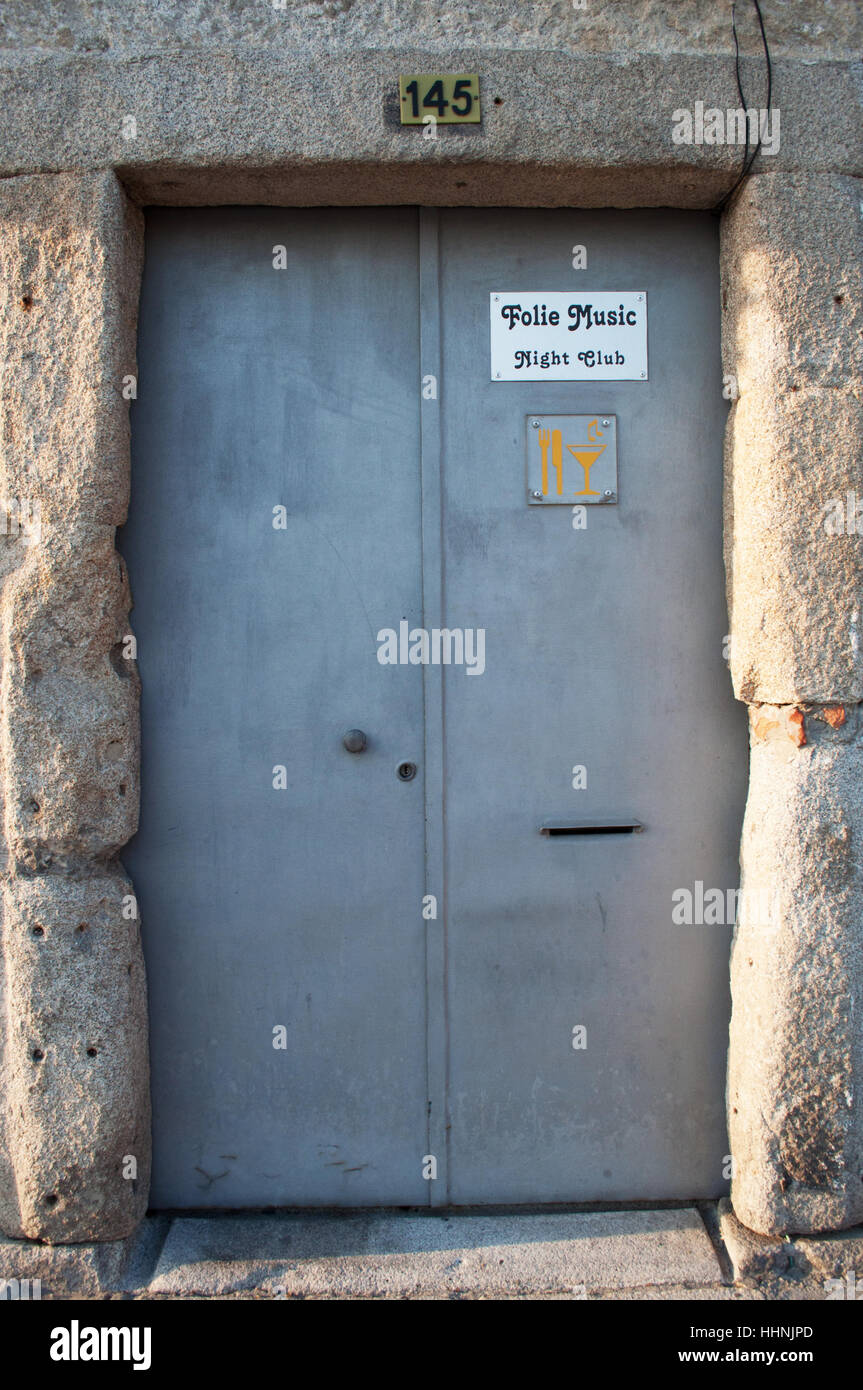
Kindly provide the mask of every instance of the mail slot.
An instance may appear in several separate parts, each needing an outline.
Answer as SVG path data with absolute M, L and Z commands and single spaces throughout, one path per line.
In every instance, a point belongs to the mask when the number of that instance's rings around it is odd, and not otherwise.
M 568 824 L 548 824 L 540 827 L 540 834 L 549 837 L 605 835 L 625 835 L 643 832 L 644 826 L 638 822 L 596 821 L 594 822 L 579 822 Z

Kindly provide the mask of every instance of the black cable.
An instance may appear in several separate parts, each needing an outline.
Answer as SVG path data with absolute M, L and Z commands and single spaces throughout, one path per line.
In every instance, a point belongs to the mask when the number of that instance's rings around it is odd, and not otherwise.
M 732 2 L 732 26 L 735 44 L 735 68 L 738 91 L 746 117 L 744 128 L 745 144 L 742 170 L 736 182 L 720 202 L 713 209 L 714 213 L 719 215 L 748 175 L 762 146 L 762 128 L 759 114 L 757 143 L 749 157 L 748 122 L 748 108 L 742 86 L 739 45 L 735 19 L 735 6 Z M 753 0 L 758 18 L 764 51 L 767 73 L 767 92 L 766 113 L 769 120 L 772 95 L 772 64 L 759 0 Z
M 731 11 L 732 19 L 732 27 L 735 46 L 735 72 L 737 87 L 742 107 L 746 111 L 746 101 L 743 90 L 740 63 L 740 54 L 738 36 L 736 25 L 736 5 L 732 3 Z M 749 151 L 748 128 L 748 119 L 745 119 L 744 127 L 745 144 L 743 162 L 743 169 L 746 170 Z M 759 135 L 760 133 L 760 121 L 759 123 Z

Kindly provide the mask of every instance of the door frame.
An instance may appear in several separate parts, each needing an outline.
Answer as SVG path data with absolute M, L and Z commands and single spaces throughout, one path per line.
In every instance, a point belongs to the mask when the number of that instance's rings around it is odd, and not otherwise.
M 89 75 L 94 111 L 133 108 L 144 131 L 167 111 L 186 111 L 189 64 L 200 79 L 198 104 L 161 144 L 127 142 L 106 129 L 33 159 L 26 120 L 7 137 L 23 151 L 0 186 L 9 268 L 16 285 L 7 368 L 24 425 L 19 456 L 7 465 L 7 496 L 29 496 L 28 467 L 39 477 L 40 544 L 16 547 L 4 596 L 3 794 L 10 869 L 4 885 L 3 957 L 7 1003 L 1 1225 L 12 1236 L 57 1242 L 114 1240 L 131 1232 L 146 1210 L 149 1160 L 146 992 L 137 920 L 123 915 L 133 891 L 119 858 L 136 827 L 139 768 L 135 661 L 122 665 L 132 597 L 113 539 L 129 504 L 129 382 L 135 380 L 135 324 L 143 251 L 142 204 L 549 206 L 579 206 L 713 208 L 737 181 L 739 150 L 673 144 L 670 117 L 698 91 L 734 108 L 733 63 L 675 55 L 623 62 L 550 53 L 542 66 L 514 51 L 479 65 L 488 96 L 484 127 L 442 130 L 436 142 L 399 127 L 392 96 L 399 62 L 384 50 L 354 57 L 369 112 L 353 122 L 304 96 L 306 75 L 277 71 L 286 106 L 261 135 L 273 102 L 273 70 L 253 57 L 237 57 L 243 101 L 224 114 L 222 74 L 204 50 L 177 63 L 160 53 L 146 79 L 108 62 Z M 859 1155 L 863 1138 L 863 1038 L 849 1006 L 863 929 L 863 870 L 847 853 L 848 838 L 863 835 L 858 707 L 863 696 L 863 661 L 854 642 L 859 564 L 852 545 L 821 535 L 812 519 L 826 500 L 859 484 L 861 423 L 850 393 L 851 349 L 836 348 L 837 328 L 860 295 L 859 171 L 834 138 L 820 64 L 795 77 L 807 95 L 806 136 L 792 133 L 780 161 L 759 163 L 720 221 L 723 345 L 716 383 L 732 400 L 726 436 L 726 545 L 731 680 L 751 714 L 751 784 L 741 852 L 744 889 L 779 903 L 768 933 L 744 899 L 733 950 L 728 1105 L 734 1210 L 744 1223 L 766 1234 L 840 1229 L 863 1219 Z M 87 55 L 44 78 L 60 113 Z M 99 924 L 100 947 L 86 961 L 73 948 L 80 923 Z M 27 403 L 27 354 L 43 361 L 42 389 Z M 585 63 L 612 121 L 582 98 Z M 110 1070 L 87 1060 L 94 1016 Z M 47 145 L 68 127 L 60 114 L 44 123 Z M 34 928 L 59 949 L 49 969 Z M 827 427 L 813 433 L 812 406 Z

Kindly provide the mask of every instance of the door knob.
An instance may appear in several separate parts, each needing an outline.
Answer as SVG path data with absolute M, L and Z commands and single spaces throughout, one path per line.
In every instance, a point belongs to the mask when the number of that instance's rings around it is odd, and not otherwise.
M 367 743 L 367 736 L 361 729 L 350 729 L 345 734 L 342 741 L 346 750 L 352 753 L 359 753 L 365 750 Z

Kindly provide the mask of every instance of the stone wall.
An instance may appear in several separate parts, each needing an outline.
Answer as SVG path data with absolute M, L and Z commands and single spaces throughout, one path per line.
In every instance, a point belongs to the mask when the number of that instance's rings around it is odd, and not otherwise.
M 725 220 L 722 244 L 725 367 L 736 379 L 740 397 L 732 408 L 726 436 L 726 547 L 734 692 L 750 704 L 752 737 L 751 783 L 742 841 L 742 904 L 732 957 L 733 1009 L 729 1066 L 729 1127 L 735 1163 L 733 1198 L 738 1217 L 761 1232 L 808 1231 L 851 1224 L 863 1217 L 863 818 L 861 715 L 863 660 L 858 635 L 863 577 L 860 535 L 847 527 L 849 492 L 863 500 L 863 181 L 822 174 L 763 174 L 750 182 Z M 835 503 L 845 524 L 838 531 Z
M 541 50 L 585 53 L 734 55 L 729 3 L 724 0 L 569 0 L 422 0 L 282 0 L 192 0 L 166 6 L 162 0 L 137 0 L 134 5 L 117 4 L 115 0 L 21 0 L 0 10 L 0 47 L 19 53 L 148 53 L 169 47 L 189 51 L 232 44 L 248 48 L 305 50 L 318 58 L 326 51 L 417 45 L 440 48 L 491 44 L 513 51 Z M 762 6 L 775 56 L 815 60 L 860 58 L 862 20 L 857 0 L 765 0 Z M 761 41 L 754 7 L 739 2 L 737 16 L 742 52 L 759 54 Z
M 0 339 L 4 497 L 41 504 L 40 544 L 23 527 L 0 548 L 0 791 L 8 849 L 2 942 L 5 985 L 0 1223 L 9 1234 L 58 1241 L 116 1238 L 132 1228 L 146 1205 L 149 1143 L 145 989 L 133 889 L 117 858 L 138 822 L 137 670 L 125 652 L 130 592 L 113 540 L 128 505 L 128 429 L 122 381 L 133 372 L 136 300 L 142 249 L 141 203 L 430 204 L 712 208 L 736 183 L 743 152 L 734 145 L 673 143 L 674 109 L 738 106 L 729 5 L 712 0 L 571 2 L 363 0 L 310 3 L 41 3 L 0 8 Z M 722 222 L 723 370 L 737 385 L 728 427 L 726 536 L 733 689 L 752 711 L 752 783 L 743 836 L 743 906 L 733 948 L 729 1115 L 737 1215 L 762 1233 L 842 1227 L 863 1219 L 863 801 L 861 797 L 860 536 L 823 525 L 834 499 L 863 494 L 860 395 L 863 133 L 861 14 L 857 1 L 763 0 L 782 135 L 779 152 L 763 156 Z M 400 71 L 479 71 L 485 104 L 482 127 L 442 128 L 435 142 L 400 127 L 394 92 Z M 754 7 L 737 4 L 749 103 L 763 106 L 766 88 Z
M 149 1160 L 149 1119 L 146 990 L 134 892 L 116 857 L 137 826 L 139 782 L 138 677 L 135 662 L 123 657 L 130 601 L 127 575 L 114 547 L 115 529 L 126 517 L 129 487 L 128 406 L 122 395 L 123 376 L 134 372 L 137 296 L 142 257 L 143 221 L 110 172 L 81 176 L 27 177 L 0 182 L 2 497 L 18 501 L 23 521 L 4 537 L 4 575 L 0 608 L 0 756 L 8 866 L 3 888 L 5 1155 L 0 1214 L 5 1232 L 41 1239 L 82 1240 L 97 1228 L 105 1239 L 130 1232 L 146 1207 Z

